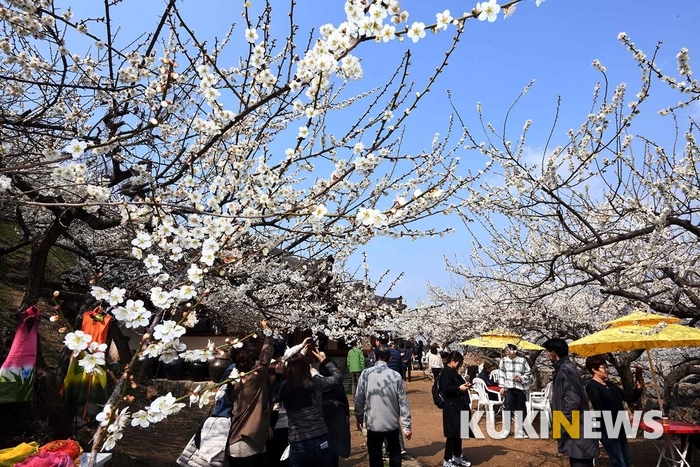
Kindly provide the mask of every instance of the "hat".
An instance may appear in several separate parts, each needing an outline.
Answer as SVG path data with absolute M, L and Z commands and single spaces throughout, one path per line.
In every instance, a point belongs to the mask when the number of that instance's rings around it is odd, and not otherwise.
M 511 343 L 505 345 L 504 350 L 510 350 L 517 351 L 518 349 L 516 345 L 514 344 L 509 344 Z

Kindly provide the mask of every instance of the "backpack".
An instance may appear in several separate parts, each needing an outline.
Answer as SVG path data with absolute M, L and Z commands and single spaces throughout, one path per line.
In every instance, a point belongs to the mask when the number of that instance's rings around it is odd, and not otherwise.
M 433 399 L 435 406 L 439 408 L 443 408 L 444 404 L 444 397 L 441 390 L 440 383 L 442 373 L 440 373 L 435 379 L 431 390 Z

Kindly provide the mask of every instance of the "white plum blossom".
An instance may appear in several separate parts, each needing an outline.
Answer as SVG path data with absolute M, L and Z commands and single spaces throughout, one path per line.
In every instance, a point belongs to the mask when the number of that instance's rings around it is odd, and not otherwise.
M 155 326 L 153 336 L 155 339 L 159 340 L 165 344 L 170 343 L 175 341 L 185 334 L 186 330 L 185 328 L 179 325 L 174 321 L 170 320 L 166 320 L 161 323 Z
M 445 10 L 441 13 L 436 13 L 436 23 L 437 21 L 436 31 L 447 30 L 448 26 L 452 22 L 454 18 L 450 15 L 450 10 Z
M 105 427 L 109 424 L 112 414 L 112 406 L 109 404 L 105 404 L 101 412 L 96 415 L 95 418 L 96 421 L 100 422 L 100 426 Z
M 110 293 L 105 289 L 101 287 L 97 286 L 93 286 L 91 289 L 91 294 L 96 300 L 103 301 L 109 301 Z
M 78 365 L 82 367 L 86 373 L 93 373 L 97 367 L 105 365 L 105 354 L 102 352 L 97 352 L 95 353 L 87 353 L 78 361 Z
M 246 41 L 252 44 L 256 41 L 258 40 L 259 36 L 256 30 L 256 29 L 247 28 L 245 31 L 245 35 Z
M 126 289 L 122 288 L 115 287 L 109 292 L 107 300 L 111 306 L 115 306 L 123 302 L 126 294 Z
M 138 426 L 142 428 L 148 428 L 150 424 L 148 417 L 148 413 L 144 410 L 139 410 L 133 414 L 131 421 L 131 426 L 135 427 Z
M 487 20 L 490 22 L 495 22 L 501 9 L 501 7 L 497 4 L 497 0 L 488 0 L 488 1 L 477 3 L 476 9 L 479 11 L 478 20 L 483 21 Z
M 72 158 L 76 159 L 83 155 L 87 147 L 87 142 L 74 139 L 69 142 L 69 144 L 62 150 L 70 154 Z
M 184 326 L 189 328 L 193 328 L 199 321 L 198 317 L 195 311 L 190 311 L 187 315 L 187 316 L 184 322 Z
M 148 233 L 144 232 L 139 232 L 135 238 L 131 242 L 132 245 L 142 250 L 150 248 L 152 244 L 151 237 Z
M 157 308 L 164 309 L 170 308 L 173 302 L 173 298 L 171 294 L 160 287 L 151 287 L 150 299 L 151 303 Z
M 111 451 L 115 447 L 117 442 L 124 436 L 121 432 L 117 432 L 112 434 L 108 436 L 103 445 L 101 450 L 104 451 Z
M 204 272 L 198 265 L 193 263 L 190 266 L 187 272 L 189 281 L 195 284 L 198 284 L 202 282 Z
M 425 24 L 422 22 L 414 22 L 408 30 L 407 35 L 412 41 L 412 42 L 417 43 L 420 39 L 425 37 L 426 33 L 425 32 Z
M 8 177 L 4 175 L 0 175 L 0 190 L 5 191 L 10 190 L 12 187 L 11 179 Z
M 197 294 L 196 288 L 193 286 L 188 284 L 184 284 L 186 285 L 181 286 L 178 291 L 178 295 L 181 300 L 188 300 L 195 297 Z
M 66 334 L 64 341 L 64 345 L 70 350 L 72 350 L 74 355 L 76 355 L 82 351 L 87 349 L 92 340 L 92 336 L 83 332 L 82 330 L 77 330 Z
M 376 209 L 368 208 L 359 208 L 357 216 L 357 221 L 366 226 L 372 226 L 379 227 L 383 226 L 386 222 L 386 216 L 380 211 Z
M 326 215 L 328 211 L 326 207 L 322 204 L 320 204 L 315 206 L 312 210 L 312 217 L 318 219 L 319 219 Z
M 146 408 L 148 412 L 147 416 L 150 423 L 156 423 L 161 421 L 168 417 L 168 416 L 178 412 L 185 407 L 185 403 L 178 403 L 176 398 L 169 392 L 167 395 L 158 397 Z

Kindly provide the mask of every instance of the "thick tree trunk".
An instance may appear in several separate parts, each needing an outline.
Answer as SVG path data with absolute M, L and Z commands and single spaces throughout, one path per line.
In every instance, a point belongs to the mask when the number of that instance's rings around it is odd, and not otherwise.
M 23 309 L 35 304 L 40 297 L 45 281 L 45 277 L 50 251 L 57 241 L 70 225 L 73 219 L 72 211 L 66 211 L 63 216 L 57 216 L 43 235 L 33 243 L 31 249 L 27 283 L 22 304 Z
M 616 369 L 620 377 L 623 389 L 626 393 L 630 393 L 634 391 L 636 387 L 636 381 L 635 376 L 631 368 L 631 364 L 641 356 L 643 352 L 641 349 L 636 351 L 619 353 L 617 357 L 611 353 L 610 357 L 610 361 Z M 633 408 L 641 408 L 641 401 L 629 404 Z

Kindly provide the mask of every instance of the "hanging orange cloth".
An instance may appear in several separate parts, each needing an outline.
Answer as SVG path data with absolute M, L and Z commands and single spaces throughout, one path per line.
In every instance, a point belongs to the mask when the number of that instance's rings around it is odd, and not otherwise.
M 92 336 L 92 341 L 101 344 L 106 343 L 109 325 L 112 318 L 110 315 L 103 313 L 102 307 L 98 307 L 93 310 L 87 311 L 83 314 L 83 317 L 81 329 L 83 332 Z
M 83 407 L 82 418 L 93 417 L 101 411 L 108 398 L 107 389 L 107 376 L 103 367 L 96 367 L 92 374 L 85 373 L 82 367 L 78 365 L 79 360 L 83 358 L 85 351 L 76 356 L 71 356 L 68 369 L 61 392 L 69 406 L 77 413 L 78 408 Z M 97 306 L 94 310 L 83 312 L 81 329 L 84 333 L 92 336 L 91 342 L 102 344 L 106 343 L 109 328 L 112 317 L 103 313 L 102 307 Z

